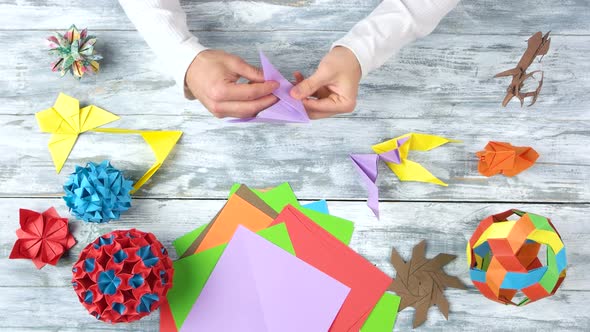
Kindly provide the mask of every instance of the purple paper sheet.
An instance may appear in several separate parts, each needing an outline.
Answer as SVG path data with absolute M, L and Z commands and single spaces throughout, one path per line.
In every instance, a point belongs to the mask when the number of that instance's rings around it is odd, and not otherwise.
M 229 121 L 231 122 L 254 122 L 277 123 L 307 123 L 310 121 L 302 102 L 290 96 L 290 90 L 294 87 L 270 62 L 268 58 L 260 51 L 260 58 L 265 80 L 268 81 L 272 80 L 277 82 L 281 85 L 272 93 L 279 99 L 279 101 L 261 112 L 254 118 L 242 119 L 235 119 Z
M 240 226 L 227 246 L 182 327 L 180 332 L 195 331 L 254 332 L 279 332 L 328 331 L 349 292 L 350 288 L 245 228 Z

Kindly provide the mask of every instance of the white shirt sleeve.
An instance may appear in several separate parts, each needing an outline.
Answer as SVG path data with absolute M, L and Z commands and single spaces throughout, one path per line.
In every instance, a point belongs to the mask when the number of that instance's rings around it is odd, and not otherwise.
M 357 58 L 360 64 L 363 76 L 379 67 L 406 45 L 418 38 L 424 37 L 432 32 L 444 16 L 456 6 L 459 0 L 385 0 L 366 18 L 359 22 L 342 38 L 334 43 L 331 47 L 344 46 L 351 50 Z
M 189 31 L 186 21 L 186 15 L 180 5 L 179 0 L 119 0 L 120 4 L 132 22 L 151 48 L 164 63 L 165 69 L 171 72 L 178 85 L 182 88 L 186 98 L 195 99 L 185 88 L 185 77 L 187 69 L 197 55 L 207 48 L 200 44 L 198 38 Z

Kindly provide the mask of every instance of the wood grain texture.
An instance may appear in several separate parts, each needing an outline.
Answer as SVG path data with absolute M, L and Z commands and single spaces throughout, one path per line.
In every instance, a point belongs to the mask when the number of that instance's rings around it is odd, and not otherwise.
M 182 0 L 182 5 L 187 13 L 188 24 L 191 30 L 250 31 L 287 30 L 322 31 L 347 31 L 357 22 L 368 15 L 378 4 L 380 0 L 282 0 L 240 1 Z M 501 0 L 481 0 L 477 1 L 462 1 L 435 31 L 456 34 L 522 34 L 527 35 L 538 29 L 546 30 L 550 29 L 559 34 L 587 34 L 590 29 L 590 13 L 587 9 L 590 5 L 589 0 L 565 0 L 547 1 L 529 0 L 507 3 Z M 63 16 L 68 17 L 79 26 L 87 26 L 94 30 L 98 29 L 115 30 L 133 30 L 133 27 L 116 0 L 0 0 L 0 10 L 10 14 L 0 22 L 0 29 L 63 29 L 70 21 L 64 23 Z
M 491 121 L 480 127 L 443 119 L 362 119 L 340 118 L 317 122 L 304 126 L 276 126 L 231 124 L 211 118 L 196 118 L 188 116 L 147 116 L 126 116 L 115 124 L 121 128 L 150 129 L 154 128 L 183 130 L 185 134 L 170 158 L 147 185 L 138 192 L 139 196 L 178 198 L 223 198 L 232 182 L 241 182 L 260 187 L 267 187 L 289 180 L 302 198 L 363 199 L 366 194 L 348 157 L 348 153 L 370 153 L 370 145 L 410 131 L 426 132 L 463 140 L 461 144 L 448 144 L 428 152 L 413 152 L 411 157 L 449 184 L 449 188 L 425 183 L 401 182 L 381 163 L 379 181 L 382 199 L 397 200 L 461 201 L 489 201 L 588 202 L 590 198 L 590 155 L 578 153 L 587 149 L 587 121 L 563 121 L 539 119 L 519 127 L 505 121 Z M 20 137 L 17 147 L 13 139 L 0 141 L 0 151 L 7 151 L 0 175 L 0 194 L 7 196 L 58 196 L 63 193 L 62 185 L 76 164 L 107 159 L 133 179 L 138 179 L 154 160 L 148 147 L 139 136 L 86 133 L 81 135 L 61 174 L 57 176 L 47 148 L 49 134 L 38 133 L 34 116 L 0 116 L 0 124 L 6 137 Z M 513 178 L 499 176 L 487 178 L 478 174 L 475 152 L 483 148 L 489 139 L 507 140 L 517 144 L 534 146 L 542 157 L 533 168 Z
M 395 273 L 388 261 L 391 247 L 395 246 L 404 257 L 410 255 L 411 248 L 422 239 L 428 239 L 427 258 L 442 252 L 455 254 L 459 257 L 446 267 L 448 273 L 458 275 L 470 288 L 466 291 L 450 290 L 446 292 L 452 306 L 448 323 L 436 309 L 431 309 L 429 320 L 421 330 L 454 330 L 475 331 L 482 326 L 498 332 L 508 326 L 515 330 L 537 330 L 552 326 L 560 331 L 583 330 L 590 322 L 584 308 L 584 299 L 590 290 L 587 282 L 590 259 L 590 246 L 587 241 L 590 231 L 586 218 L 589 205 L 499 204 L 465 203 L 452 205 L 445 203 L 381 203 L 382 219 L 377 222 L 362 202 L 329 202 L 330 212 L 354 221 L 356 226 L 350 246 L 391 276 Z M 37 210 L 42 210 L 50 206 L 56 206 L 60 214 L 67 217 L 68 213 L 59 199 L 13 199 L 0 201 L 0 218 L 6 222 L 0 223 L 0 270 L 12 272 L 0 274 L 0 287 L 3 295 L 0 300 L 0 317 L 4 328 L 39 328 L 43 330 L 111 330 L 120 329 L 150 331 L 157 329 L 157 313 L 135 324 L 110 326 L 97 321 L 85 312 L 70 287 L 71 267 L 85 245 L 104 233 L 114 230 L 134 227 L 153 232 L 169 249 L 173 239 L 207 222 L 223 204 L 223 200 L 159 200 L 145 199 L 135 200 L 132 209 L 119 221 L 104 225 L 83 224 L 79 221 L 72 221 L 71 226 L 78 243 L 59 263 L 57 267 L 49 266 L 37 271 L 29 260 L 8 260 L 7 256 L 15 239 L 14 229 L 18 227 L 18 212 L 16 206 Z M 465 244 L 480 220 L 489 215 L 511 208 L 518 208 L 550 217 L 567 245 L 569 266 L 567 279 L 555 296 L 522 308 L 507 307 L 487 300 L 471 286 L 466 265 Z M 400 315 L 396 330 L 405 331 L 411 327 L 412 309 Z M 26 320 L 33 312 L 38 321 Z M 22 305 L 9 305 L 18 302 Z
M 301 199 L 328 198 L 331 212 L 356 222 L 351 246 L 392 277 L 395 273 L 388 260 L 392 245 L 407 258 L 412 247 L 422 239 L 428 239 L 428 258 L 441 251 L 459 255 L 446 269 L 471 286 L 467 291 L 447 290 L 452 309 L 448 322 L 434 307 L 427 322 L 418 331 L 547 331 L 587 331 L 590 321 L 586 303 L 589 295 L 590 227 L 587 221 L 590 210 L 590 93 L 590 61 L 590 0 L 522 1 L 483 0 L 463 2 L 441 22 L 433 34 L 403 49 L 396 57 L 362 81 L 356 112 L 304 126 L 278 125 L 236 125 L 212 118 L 198 102 L 185 101 L 170 76 L 160 73 L 163 66 L 145 44 L 115 0 L 0 0 L 0 221 L 0 331 L 158 331 L 158 312 L 132 324 L 110 325 L 94 320 L 80 305 L 70 285 L 71 267 L 86 244 L 108 231 L 133 227 L 154 233 L 170 250 L 172 240 L 211 219 L 222 205 L 232 182 L 243 182 L 255 187 L 267 187 L 289 180 Z M 103 226 L 70 222 L 78 243 L 57 265 L 37 270 L 29 260 L 8 260 L 18 226 L 18 207 L 41 211 L 54 205 L 64 217 L 69 215 L 60 197 L 63 182 L 74 165 L 108 158 L 134 180 L 140 177 L 154 159 L 140 137 L 88 133 L 81 136 L 61 175 L 56 175 L 46 145 L 50 135 L 39 133 L 33 113 L 51 106 L 60 90 L 122 116 L 112 127 L 141 129 L 179 129 L 186 132 L 167 163 L 138 194 L 131 209 L 121 220 Z M 258 65 L 257 49 L 264 50 L 284 75 L 298 69 L 309 75 L 333 42 L 373 9 L 380 0 L 284 0 L 236 1 L 184 0 L 189 26 L 205 45 L 237 54 Z M 465 258 L 465 244 L 481 218 L 511 208 L 518 208 L 550 217 L 562 235 L 568 251 L 569 270 L 565 282 L 555 296 L 521 308 L 506 307 L 487 300 L 470 285 Z M 375 220 L 364 201 L 366 195 L 348 158 L 349 153 L 368 153 L 372 144 L 412 131 L 437 134 L 465 141 L 461 144 L 451 144 L 411 156 L 451 186 L 447 187 L 399 181 L 384 165 L 380 165 L 381 221 Z M 60 78 L 47 69 L 51 60 L 45 51 L 44 38 L 55 30 L 63 30 L 72 23 L 92 29 L 99 37 L 98 50 L 105 56 L 99 76 L 82 79 Z M 500 105 L 508 80 L 491 78 L 496 72 L 513 67 L 524 50 L 526 37 L 538 30 L 553 30 L 552 47 L 542 64 L 547 78 L 536 106 L 521 109 L 515 101 L 504 110 Z M 513 178 L 479 176 L 475 155 L 491 139 L 533 146 L 542 156 L 533 168 Z M 412 325 L 413 309 L 400 313 L 395 331 L 409 331 Z
M 486 125 L 491 121 L 512 121 L 520 127 L 541 117 L 547 119 L 585 121 L 590 120 L 590 96 L 587 92 L 590 82 L 590 64 L 586 59 L 590 51 L 590 36 L 553 36 L 551 50 L 542 63 L 546 73 L 543 89 L 537 103 L 533 107 L 521 109 L 515 100 L 505 109 L 500 106 L 509 82 L 508 78 L 494 79 L 495 73 L 514 67 L 526 46 L 526 36 L 488 36 L 439 34 L 429 36 L 403 49 L 400 54 L 369 75 L 361 84 L 356 112 L 342 117 L 434 119 L 447 119 L 465 124 L 474 123 Z M 164 65 L 158 61 L 137 32 L 99 32 L 98 50 L 105 56 L 99 75 L 78 81 L 70 77 L 62 78 L 48 69 L 52 58 L 44 52 L 43 40 L 51 31 L 26 31 L 0 32 L 0 71 L 5 74 L 0 77 L 0 114 L 32 114 L 53 104 L 58 92 L 62 91 L 77 97 L 86 103 L 93 103 L 120 115 L 143 114 L 210 116 L 199 103 L 184 100 L 171 77 L 160 73 Z M 317 32 L 312 39 L 307 32 L 282 32 L 246 33 L 204 32 L 201 36 L 206 45 L 236 53 L 255 65 L 259 64 L 257 49 L 264 50 L 286 77 L 296 69 L 310 75 L 332 43 L 340 34 L 332 32 Z M 149 104 L 137 103 L 138 100 L 149 100 Z

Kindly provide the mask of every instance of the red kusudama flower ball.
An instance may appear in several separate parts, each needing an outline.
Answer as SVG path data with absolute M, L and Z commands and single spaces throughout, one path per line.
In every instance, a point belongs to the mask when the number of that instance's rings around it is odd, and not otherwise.
M 165 248 L 152 233 L 146 233 L 135 229 L 114 231 L 98 238 L 87 246 L 81 253 L 79 259 L 74 265 L 72 284 L 81 303 L 91 314 L 100 320 L 113 323 L 130 322 L 138 320 L 156 310 L 165 299 L 168 291 L 172 286 L 173 270 L 172 262 Z

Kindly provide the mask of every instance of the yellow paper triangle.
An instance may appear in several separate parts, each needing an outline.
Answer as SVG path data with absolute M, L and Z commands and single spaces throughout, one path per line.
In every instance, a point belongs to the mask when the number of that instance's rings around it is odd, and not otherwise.
M 160 163 L 164 161 L 170 153 L 182 135 L 182 131 L 151 131 L 140 134 L 148 144 L 149 144 L 153 151 L 156 156 L 156 158 Z
M 93 105 L 91 105 L 86 107 L 81 110 L 82 113 L 88 115 L 82 120 L 84 120 L 81 124 L 82 132 L 88 131 L 109 123 L 120 119 L 118 116 L 103 109 Z
M 78 135 L 74 134 L 53 134 L 50 140 L 49 146 L 49 150 L 51 154 L 54 165 L 58 174 L 60 172 L 67 159 L 77 140 Z
M 431 183 L 443 186 L 448 186 L 448 185 L 436 177 L 427 170 L 421 165 L 417 163 L 410 160 L 404 160 L 401 164 L 397 164 L 385 162 L 401 181 L 411 181 L 424 182 Z
M 436 148 L 447 143 L 453 142 L 458 143 L 462 141 L 449 139 L 442 137 L 433 135 L 416 133 L 411 133 L 412 136 L 410 140 L 410 150 L 423 151 L 428 151 L 432 149 Z
M 150 179 L 161 166 L 164 161 L 168 156 L 182 135 L 182 131 L 162 131 L 140 130 L 135 130 L 115 128 L 101 128 L 97 129 L 93 129 L 94 132 L 98 132 L 116 134 L 139 134 L 150 147 L 156 157 L 156 161 L 144 175 L 134 184 L 134 189 L 130 192 L 133 194 Z

